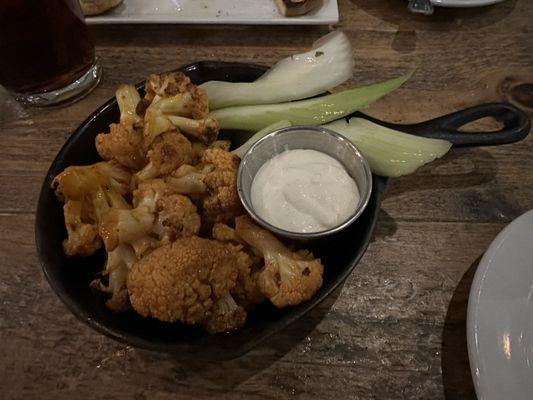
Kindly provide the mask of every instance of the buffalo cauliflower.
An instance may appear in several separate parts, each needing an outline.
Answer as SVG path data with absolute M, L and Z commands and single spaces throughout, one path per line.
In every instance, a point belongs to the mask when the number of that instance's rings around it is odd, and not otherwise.
M 212 313 L 213 305 L 219 300 L 225 297 L 229 291 L 235 284 L 238 276 L 236 251 L 229 245 L 225 245 L 216 241 L 194 237 L 188 237 L 158 248 L 133 265 L 128 277 L 127 284 L 131 304 L 136 311 L 143 316 L 156 318 L 162 321 L 171 322 L 181 321 L 187 324 L 197 324 L 206 321 Z
M 238 215 L 242 214 L 242 208 L 237 189 L 237 169 L 240 161 L 238 157 L 221 148 L 215 147 L 206 149 L 202 155 L 201 163 L 196 166 L 183 165 L 171 174 L 166 180 L 177 191 L 182 194 L 193 195 L 201 194 L 200 209 L 203 224 L 210 229 L 215 222 L 230 222 Z
M 206 175 L 214 170 L 214 166 L 209 164 L 205 165 L 199 164 L 195 166 L 185 164 L 183 165 L 166 178 L 166 182 L 178 193 L 190 195 L 198 195 L 207 193 L 207 187 L 204 182 Z
M 320 260 L 315 258 L 309 252 L 293 252 L 284 245 L 271 233 L 255 225 L 248 216 L 241 216 L 236 219 L 236 234 L 263 255 L 265 266 L 258 274 L 257 281 L 261 292 L 277 307 L 283 307 L 296 305 L 311 298 L 322 284 L 323 265 Z
M 200 229 L 201 221 L 196 207 L 188 197 L 178 194 L 175 194 L 162 197 L 157 201 L 156 206 L 157 217 L 154 226 L 153 230 L 158 236 L 162 244 L 172 243 L 175 239 L 198 235 Z
M 133 192 L 133 207 L 146 206 L 151 212 L 155 212 L 157 200 L 164 196 L 173 195 L 171 194 L 179 193 L 175 188 L 163 180 L 164 179 L 152 179 L 140 182 Z
M 130 192 L 130 185 L 131 175 L 124 167 L 113 161 L 108 162 L 102 162 L 88 166 L 70 166 L 54 178 L 52 185 L 59 200 L 65 202 L 64 211 L 67 236 L 63 243 L 65 254 L 69 256 L 87 256 L 93 253 L 101 246 L 101 241 L 95 234 L 102 219 L 112 209 L 126 209 L 130 207 L 124 197 Z
M 148 164 L 134 176 L 139 181 L 155 178 L 163 175 L 167 175 L 182 165 L 190 163 L 193 159 L 193 155 L 191 143 L 181 134 L 174 130 L 165 133 L 159 136 L 154 140 L 147 153 Z
M 98 154 L 105 160 L 115 160 L 126 167 L 136 170 L 143 168 L 146 163 L 142 129 L 142 119 L 137 113 L 137 106 L 141 99 L 135 87 L 131 85 L 121 85 L 116 92 L 116 97 L 120 112 L 120 123 L 116 124 L 109 124 L 110 133 L 101 133 L 96 136 L 95 143 Z
M 109 125 L 109 133 L 99 133 L 94 140 L 97 152 L 106 161 L 86 166 L 70 166 L 54 178 L 52 186 L 58 199 L 62 202 L 67 236 L 63 243 L 66 256 L 89 256 L 104 246 L 108 258 L 103 269 L 90 284 L 91 288 L 107 295 L 106 307 L 116 312 L 133 310 L 142 316 L 164 321 L 198 325 L 210 333 L 230 332 L 244 326 L 249 311 L 267 298 L 276 308 L 296 305 L 309 299 L 321 287 L 323 270 L 322 262 L 307 251 L 292 251 L 269 232 L 255 225 L 245 214 L 237 192 L 237 173 L 241 158 L 229 152 L 231 142 L 217 139 L 219 123 L 210 115 L 206 93 L 181 72 L 148 76 L 143 99 L 133 85 L 121 85 L 115 93 L 121 119 Z
M 176 95 L 176 94 L 185 92 L 191 83 L 190 79 L 184 74 L 180 72 L 171 73 L 153 74 L 149 75 L 145 84 L 145 94 L 144 99 L 150 102 L 152 102 L 156 96 L 165 97 Z
M 124 166 L 136 170 L 141 170 L 146 164 L 145 152 L 143 146 L 143 141 L 142 132 L 131 127 L 120 124 L 110 124 L 110 132 L 98 134 L 95 139 L 95 143 L 98 154 L 105 160 L 115 160 Z
M 214 239 L 223 242 L 227 242 L 239 245 L 238 248 L 242 250 L 238 252 L 239 261 L 238 264 L 239 273 L 236 285 L 231 291 L 233 297 L 240 306 L 249 311 L 264 300 L 264 296 L 259 287 L 258 282 L 259 273 L 262 266 L 261 262 L 261 258 L 253 254 L 253 249 L 249 248 L 243 240 L 238 236 L 233 228 L 221 223 L 218 223 L 213 226 L 212 235 Z
M 144 238 L 153 227 L 155 216 L 146 206 L 141 206 L 133 209 L 110 209 L 103 217 L 99 224 L 99 234 L 103 241 L 107 252 L 114 250 L 120 244 L 126 244 L 134 245 L 136 241 Z
M 98 234 L 98 229 L 94 222 L 90 220 L 86 222 L 82 213 L 83 209 L 83 202 L 75 200 L 71 200 L 66 202 L 63 208 L 65 221 L 65 225 L 67 230 L 68 239 L 63 241 L 63 247 L 64 251 L 67 256 L 79 256 L 84 257 L 89 256 L 101 247 L 102 243 Z
M 239 198 L 237 188 L 237 172 L 240 160 L 234 155 L 224 150 L 217 148 L 212 148 L 205 151 L 201 160 L 205 164 L 214 166 L 214 170 L 207 174 L 204 179 L 204 183 L 207 188 L 207 195 L 202 201 L 201 208 L 203 217 L 207 225 L 219 222 L 227 222 L 232 221 L 238 215 L 242 213 L 242 205 Z
M 169 73 L 171 74 L 152 75 L 147 79 L 145 100 L 151 103 L 146 108 L 143 104 L 144 122 L 143 132 L 145 144 L 150 145 L 158 135 L 176 128 L 183 133 L 196 140 L 205 143 L 213 142 L 218 135 L 219 127 L 217 120 L 208 115 L 208 102 L 206 94 L 202 89 L 191 83 L 189 79 L 182 73 Z
M 104 270 L 101 277 L 91 282 L 91 288 L 111 295 L 106 304 L 110 309 L 116 312 L 126 311 L 130 309 L 130 305 L 126 285 L 128 273 L 133 264 L 138 261 L 137 257 L 131 248 L 127 245 L 122 244 L 107 254 L 107 259 Z
M 213 306 L 210 315 L 203 324 L 204 328 L 210 333 L 230 332 L 241 328 L 245 323 L 247 314 L 244 308 L 237 303 L 230 292 L 227 292 L 224 296 L 216 301 Z

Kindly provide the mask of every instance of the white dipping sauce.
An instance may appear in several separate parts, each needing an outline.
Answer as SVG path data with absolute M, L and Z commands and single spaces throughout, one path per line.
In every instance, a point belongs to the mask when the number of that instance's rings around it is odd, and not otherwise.
M 339 225 L 348 219 L 353 213 L 358 205 L 360 197 L 357 185 L 339 161 L 319 151 L 302 149 L 286 151 L 279 154 L 265 163 L 258 171 L 252 183 L 251 192 L 251 200 L 253 208 L 260 217 L 272 225 L 287 231 L 302 233 L 319 232 Z

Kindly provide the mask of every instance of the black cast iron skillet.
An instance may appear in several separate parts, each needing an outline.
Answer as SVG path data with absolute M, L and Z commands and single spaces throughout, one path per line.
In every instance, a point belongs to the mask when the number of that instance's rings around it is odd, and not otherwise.
M 141 317 L 134 313 L 116 315 L 105 307 L 104 298 L 90 290 L 89 283 L 102 268 L 104 261 L 103 251 L 89 258 L 68 259 L 64 256 L 61 243 L 66 236 L 61 205 L 50 188 L 51 180 L 67 166 L 90 164 L 99 160 L 94 144 L 96 134 L 107 131 L 109 123 L 118 121 L 119 113 L 117 102 L 113 98 L 97 110 L 71 135 L 53 162 L 44 181 L 38 203 L 35 230 L 38 256 L 50 285 L 59 297 L 76 317 L 98 331 L 121 342 L 141 348 L 183 356 L 193 356 L 197 359 L 230 359 L 242 355 L 273 334 L 279 331 L 315 307 L 337 288 L 348 276 L 360 260 L 368 245 L 376 222 L 381 200 L 387 185 L 387 178 L 373 176 L 373 192 L 367 208 L 357 222 L 335 236 L 309 243 L 308 247 L 323 260 L 325 267 L 323 286 L 310 301 L 292 308 L 277 309 L 265 303 L 249 314 L 247 324 L 236 333 L 224 335 L 208 335 L 198 328 L 175 324 L 168 324 Z M 399 130 L 427 137 L 436 137 L 448 140 L 456 146 L 476 146 L 505 144 L 522 140 L 529 132 L 530 122 L 524 113 L 509 104 L 496 103 L 480 105 L 415 125 L 396 125 L 375 120 L 360 113 L 356 115 Z M 218 62 L 201 62 L 181 68 L 196 84 L 211 80 L 242 81 L 253 81 L 265 71 L 265 67 L 255 65 Z M 458 127 L 488 115 L 503 121 L 504 127 L 500 132 L 475 133 L 459 133 Z

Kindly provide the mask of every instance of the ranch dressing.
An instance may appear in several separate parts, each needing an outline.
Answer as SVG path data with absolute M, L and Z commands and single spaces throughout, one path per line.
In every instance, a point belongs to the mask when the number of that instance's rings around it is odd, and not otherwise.
M 252 183 L 251 192 L 251 200 L 253 208 L 260 217 L 272 225 L 290 232 L 307 233 L 323 231 L 339 225 L 348 219 L 354 212 L 358 205 L 360 197 L 357 185 L 339 161 L 319 151 L 299 149 L 283 152 L 266 162 L 258 171 Z

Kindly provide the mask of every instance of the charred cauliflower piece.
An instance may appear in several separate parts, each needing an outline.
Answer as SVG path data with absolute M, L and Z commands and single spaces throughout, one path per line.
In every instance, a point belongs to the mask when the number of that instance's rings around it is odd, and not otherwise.
M 156 206 L 157 216 L 153 230 L 158 236 L 161 243 L 166 244 L 174 241 L 180 238 L 188 237 L 197 235 L 200 229 L 201 221 L 196 207 L 188 197 L 178 194 L 174 194 L 162 197 L 157 201 Z
M 159 199 L 164 196 L 168 196 L 179 192 L 175 188 L 168 184 L 162 179 L 150 179 L 139 183 L 137 187 L 133 192 L 133 203 L 134 207 L 144 206 L 148 208 L 151 212 L 155 212 L 156 208 L 156 204 Z
M 262 265 L 259 258 L 245 251 L 240 251 L 238 254 L 239 259 L 237 263 L 239 272 L 237 282 L 235 286 L 231 291 L 233 297 L 239 305 L 243 307 L 246 311 L 250 311 L 257 305 L 264 301 L 265 297 L 259 285 L 259 276 Z
M 98 229 L 94 221 L 84 222 L 84 218 L 82 214 L 83 209 L 83 205 L 82 201 L 70 200 L 63 207 L 65 221 L 68 237 L 63 243 L 63 248 L 66 255 L 70 257 L 75 256 L 79 256 L 84 257 L 89 256 L 101 247 L 102 243 L 98 234 Z
M 121 85 L 116 92 L 116 97 L 120 112 L 120 124 L 109 124 L 110 132 L 98 134 L 95 140 L 95 144 L 99 155 L 105 160 L 115 160 L 124 166 L 136 170 L 140 170 L 146 164 L 145 153 L 143 142 L 142 125 L 142 119 L 136 112 L 138 104 L 141 100 L 139 94 L 133 85 Z
M 203 217 L 207 225 L 219 222 L 229 222 L 242 213 L 242 206 L 238 195 L 237 186 L 237 172 L 240 161 L 238 157 L 224 150 L 217 148 L 212 148 L 205 151 L 201 160 L 205 164 L 214 166 L 214 170 L 207 174 L 204 179 L 208 195 L 203 199 L 201 208 Z
M 322 285 L 323 266 L 320 260 L 315 258 L 309 252 L 293 252 L 284 245 L 268 231 L 255 225 L 248 216 L 241 216 L 236 219 L 236 232 L 239 237 L 263 255 L 265 266 L 258 274 L 257 280 L 260 290 L 275 306 L 279 308 L 296 305 L 311 298 Z
M 52 185 L 59 200 L 66 202 L 64 209 L 65 221 L 68 236 L 63 244 L 66 256 L 87 256 L 93 253 L 101 246 L 101 241 L 95 234 L 102 219 L 112 209 L 126 209 L 130 207 L 123 197 L 130 192 L 131 174 L 123 167 L 114 161 L 97 163 L 89 166 L 72 166 L 67 168 L 53 179 Z
M 193 159 L 193 153 L 191 143 L 181 134 L 175 130 L 162 134 L 155 139 L 147 153 L 148 164 L 134 176 L 139 181 L 155 178 L 168 174 L 180 167 L 181 165 L 190 163 Z
M 143 239 L 153 227 L 155 216 L 147 207 L 142 206 L 132 209 L 112 209 L 104 215 L 99 225 L 99 234 L 103 241 L 108 252 L 114 250 L 120 244 L 129 244 L 134 246 L 137 241 Z
M 202 159 L 204 151 L 210 148 L 219 148 L 229 152 L 231 146 L 231 142 L 226 140 L 217 140 L 208 145 L 198 142 L 193 142 L 192 144 L 193 156 L 193 160 L 192 164 L 195 165 L 200 163 Z
M 242 207 L 237 190 L 237 170 L 240 161 L 238 157 L 220 148 L 207 148 L 203 153 L 201 163 L 196 166 L 183 165 L 166 178 L 166 182 L 181 194 L 194 195 L 201 195 L 200 208 L 203 225 L 210 229 L 215 222 L 230 222 L 238 215 L 242 214 Z
M 145 93 L 144 99 L 150 102 L 153 101 L 156 96 L 163 97 L 172 96 L 187 91 L 187 87 L 192 84 L 190 80 L 185 74 L 179 72 L 172 73 L 152 74 L 148 76 L 145 85 Z
M 143 140 L 142 131 L 133 128 L 122 124 L 110 124 L 110 132 L 98 134 L 95 140 L 95 144 L 98 154 L 105 160 L 115 160 L 124 166 L 136 170 L 141 170 L 146 164 L 145 152 L 143 146 Z
M 190 195 L 198 195 L 207 193 L 207 187 L 204 181 L 206 175 L 214 170 L 214 166 L 210 164 L 206 165 L 201 164 L 194 166 L 185 164 L 183 165 L 166 178 L 166 182 L 178 193 Z
M 131 308 L 128 296 L 126 284 L 129 271 L 133 264 L 138 261 L 133 250 L 127 245 L 121 245 L 107 254 L 107 259 L 103 273 L 103 277 L 96 279 L 91 282 L 91 288 L 111 295 L 106 304 L 112 311 L 119 312 L 127 311 Z
M 152 75 L 148 78 L 146 86 L 146 93 L 142 109 L 149 103 L 144 112 L 144 125 L 143 132 L 145 144 L 150 145 L 158 135 L 176 128 L 184 134 L 195 140 L 205 143 L 213 142 L 217 137 L 219 129 L 218 121 L 208 115 L 208 100 L 204 90 L 191 83 L 189 79 L 182 73 L 169 73 L 171 74 Z
M 223 242 L 227 242 L 235 244 L 241 249 L 238 254 L 238 260 L 237 264 L 239 271 L 237 282 L 235 286 L 231 291 L 233 297 L 240 306 L 249 311 L 262 302 L 265 297 L 261 291 L 258 284 L 258 278 L 260 270 L 262 266 L 261 262 L 261 258 L 253 254 L 252 249 L 248 247 L 246 243 L 238 236 L 233 228 L 221 223 L 218 223 L 213 226 L 212 235 L 216 240 Z
M 177 115 L 169 115 L 168 118 L 171 123 L 182 132 L 192 139 L 197 140 L 203 143 L 211 143 L 217 138 L 219 130 L 219 123 L 215 118 L 208 116 L 201 119 L 194 119 Z
M 237 304 L 229 291 L 226 295 L 214 303 L 211 313 L 203 325 L 206 330 L 211 334 L 234 331 L 242 327 L 245 323 L 247 314 L 243 307 Z
M 155 250 L 134 265 L 129 273 L 127 284 L 131 304 L 136 311 L 143 316 L 156 318 L 162 321 L 170 322 L 181 321 L 188 324 L 202 323 L 210 317 L 214 304 L 219 300 L 225 297 L 229 291 L 235 284 L 238 274 L 236 266 L 236 251 L 232 246 L 222 244 L 216 241 L 194 237 L 189 237 L 161 247 Z
M 244 244 L 245 242 L 236 234 L 235 229 L 223 223 L 217 223 L 213 225 L 212 233 L 212 237 L 217 240 L 223 242 L 228 242 L 236 244 Z

